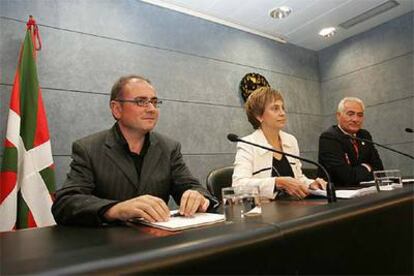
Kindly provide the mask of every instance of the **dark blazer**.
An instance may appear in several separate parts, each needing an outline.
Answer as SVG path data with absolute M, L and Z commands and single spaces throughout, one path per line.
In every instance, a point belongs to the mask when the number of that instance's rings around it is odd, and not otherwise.
M 375 146 L 369 143 L 357 141 L 358 145 L 358 159 L 350 138 L 341 131 L 337 125 L 329 127 L 326 131 L 322 133 L 319 139 L 319 153 L 318 157 L 319 161 L 327 170 L 330 175 L 332 181 L 338 186 L 349 186 L 358 185 L 362 181 L 368 181 L 373 179 L 373 173 L 368 171 L 367 168 L 361 165 L 363 163 L 370 165 L 372 167 L 372 171 L 379 170 L 383 170 L 383 165 Z M 362 129 L 355 135 L 360 138 L 372 140 L 370 133 L 366 130 Z
M 210 207 L 216 204 L 216 200 L 205 188 L 201 186 L 198 180 L 192 176 L 183 159 L 179 143 L 155 132 L 150 133 L 150 145 L 143 161 L 139 183 L 136 169 L 133 160 L 118 141 L 115 126 L 111 129 L 97 133 L 74 142 L 72 146 L 72 157 L 71 168 L 63 187 L 56 192 L 56 198 L 51 210 L 58 224 L 99 225 L 103 223 L 100 212 L 105 208 L 118 202 L 142 195 L 149 194 L 161 198 L 167 203 L 171 194 L 178 205 L 184 191 L 191 189 L 199 191 L 210 200 Z

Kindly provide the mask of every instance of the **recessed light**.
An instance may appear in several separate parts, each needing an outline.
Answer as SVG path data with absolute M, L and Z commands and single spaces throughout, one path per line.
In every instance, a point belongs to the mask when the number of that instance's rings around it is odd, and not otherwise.
M 332 27 L 327 27 L 329 28 L 323 28 L 319 33 L 319 35 L 324 37 L 327 38 L 334 36 L 336 32 L 336 28 Z
M 270 16 L 271 17 L 275 19 L 281 19 L 287 17 L 292 11 L 293 10 L 289 7 L 285 6 L 280 6 L 282 7 L 273 8 L 275 9 L 270 10 L 269 14 Z

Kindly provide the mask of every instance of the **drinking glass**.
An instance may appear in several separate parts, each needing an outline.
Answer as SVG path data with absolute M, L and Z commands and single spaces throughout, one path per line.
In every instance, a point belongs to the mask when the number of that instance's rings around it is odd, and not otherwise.
M 383 191 L 392 190 L 396 188 L 400 188 L 402 187 L 402 183 L 400 170 L 382 170 L 380 171 L 374 171 L 374 180 L 378 191 Z
M 249 217 L 261 215 L 262 211 L 261 209 L 260 192 L 259 186 L 255 185 L 245 185 L 241 186 L 229 187 L 222 189 L 223 206 L 226 222 L 235 222 L 242 221 Z

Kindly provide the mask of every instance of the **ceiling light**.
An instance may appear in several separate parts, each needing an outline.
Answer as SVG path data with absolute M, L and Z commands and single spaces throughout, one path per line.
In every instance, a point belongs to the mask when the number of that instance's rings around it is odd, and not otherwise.
M 292 11 L 293 10 L 289 7 L 285 6 L 280 6 L 282 7 L 273 8 L 275 9 L 270 10 L 269 14 L 270 16 L 271 17 L 275 19 L 281 19 L 287 17 Z
M 336 28 L 332 27 L 327 27 L 329 28 L 323 28 L 319 33 L 319 35 L 324 37 L 327 38 L 334 36 L 336 32 Z
M 373 8 L 369 10 L 364 12 L 361 14 L 350 19 L 342 23 L 338 25 L 344 29 L 348 29 L 375 16 L 385 12 L 399 5 L 400 5 L 397 1 L 391 0 L 386 2 L 385 2 L 380 5 Z

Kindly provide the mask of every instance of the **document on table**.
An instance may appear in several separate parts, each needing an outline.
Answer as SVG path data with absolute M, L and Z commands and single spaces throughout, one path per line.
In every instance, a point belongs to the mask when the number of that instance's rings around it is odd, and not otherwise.
M 149 226 L 166 230 L 171 231 L 177 231 L 207 225 L 213 224 L 219 222 L 224 221 L 225 219 L 224 215 L 220 214 L 206 213 L 197 213 L 190 217 L 181 216 L 175 215 L 178 213 L 178 209 L 170 212 L 171 216 L 169 220 L 165 222 L 149 222 L 142 219 L 136 219 L 130 220 L 130 222 L 137 223 L 141 223 Z
M 371 186 L 371 187 L 364 188 L 353 190 L 336 190 L 336 196 L 337 198 L 346 199 L 358 197 L 374 193 L 377 193 L 377 190 L 375 186 Z M 325 190 L 314 190 L 310 189 L 310 193 L 313 195 L 326 197 L 327 195 L 327 191 Z
M 373 179 L 372 181 L 368 181 L 360 182 L 360 185 L 365 186 L 375 185 L 375 181 Z M 414 183 L 414 179 L 412 178 L 408 179 L 409 178 L 405 179 L 402 179 L 402 184 L 407 184 Z

